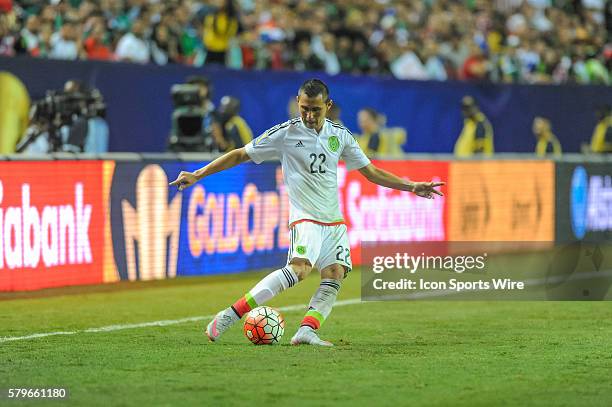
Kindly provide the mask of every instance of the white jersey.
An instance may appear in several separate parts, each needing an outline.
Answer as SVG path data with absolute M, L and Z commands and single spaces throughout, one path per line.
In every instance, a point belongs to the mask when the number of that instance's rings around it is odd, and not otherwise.
M 290 201 L 290 226 L 300 221 L 310 220 L 324 224 L 336 224 L 344 222 L 338 203 L 337 169 L 339 160 L 344 160 L 348 170 L 363 168 L 371 162 L 363 152 L 349 131 L 343 126 L 326 119 L 319 134 L 313 129 L 307 128 L 299 117 L 271 128 L 244 147 L 251 160 L 258 164 L 266 160 L 279 159 L 282 166 L 284 181 Z

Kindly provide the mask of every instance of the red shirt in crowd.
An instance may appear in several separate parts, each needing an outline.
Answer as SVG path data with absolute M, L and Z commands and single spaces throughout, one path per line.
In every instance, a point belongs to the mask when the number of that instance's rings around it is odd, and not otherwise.
M 91 37 L 84 40 L 84 47 L 87 53 L 88 59 L 99 60 L 110 60 L 114 59 L 114 55 L 110 48 L 102 42 L 98 41 L 95 38 Z
M 486 74 L 486 69 L 485 62 L 484 58 L 480 55 L 470 55 L 465 61 L 461 69 L 461 79 L 468 80 L 474 80 L 483 79 Z

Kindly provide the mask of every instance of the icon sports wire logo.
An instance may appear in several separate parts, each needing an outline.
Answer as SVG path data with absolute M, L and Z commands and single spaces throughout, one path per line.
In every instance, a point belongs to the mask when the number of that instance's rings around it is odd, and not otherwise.
M 612 176 L 608 175 L 593 175 L 589 177 L 586 169 L 582 166 L 577 166 L 574 171 L 571 182 L 570 193 L 570 208 L 571 224 L 572 230 L 576 238 L 583 239 L 588 232 L 603 232 L 612 230 Z
M 73 202 L 60 205 L 45 205 L 41 207 L 31 204 L 32 186 L 27 183 L 21 184 L 21 206 L 14 206 L 0 207 L 0 269 L 37 268 L 41 262 L 46 267 L 50 267 L 71 264 L 91 264 L 93 260 L 89 236 L 90 223 L 92 215 L 92 205 L 84 202 L 84 187 L 82 183 L 76 182 L 74 186 Z M 0 180 L 0 206 L 4 199 L 4 185 Z

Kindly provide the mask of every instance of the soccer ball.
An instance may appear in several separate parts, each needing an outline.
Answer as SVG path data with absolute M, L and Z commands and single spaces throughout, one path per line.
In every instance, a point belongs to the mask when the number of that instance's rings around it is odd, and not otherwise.
M 247 314 L 244 325 L 244 332 L 246 337 L 255 345 L 270 344 L 275 344 L 279 342 L 284 332 L 284 317 L 276 310 L 266 306 L 261 306 L 252 310 Z

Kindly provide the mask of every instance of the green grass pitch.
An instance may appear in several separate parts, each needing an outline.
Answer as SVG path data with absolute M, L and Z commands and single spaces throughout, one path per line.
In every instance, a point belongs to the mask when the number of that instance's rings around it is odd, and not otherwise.
M 95 406 L 136 405 L 225 406 L 322 405 L 399 405 L 460 406 L 536 405 L 545 406 L 612 406 L 612 339 L 611 310 L 609 302 L 477 302 L 431 301 L 355 303 L 337 307 L 321 330 L 321 336 L 337 344 L 334 348 L 291 347 L 288 343 L 302 317 L 304 310 L 285 311 L 286 329 L 281 346 L 252 346 L 242 334 L 241 324 L 229 331 L 220 343 L 210 344 L 202 334 L 205 320 L 102 332 L 81 332 L 88 328 L 209 315 L 228 305 L 252 286 L 263 274 L 253 273 L 243 276 L 187 278 L 164 282 L 137 283 L 51 291 L 52 295 L 3 295 L 0 299 L 0 338 L 58 331 L 79 331 L 75 334 L 0 342 L 0 387 L 68 387 L 69 400 L 45 402 L 49 405 L 65 404 Z M 270 305 L 278 307 L 307 303 L 319 282 L 315 275 L 275 299 Z M 357 271 L 345 281 L 338 300 L 358 299 L 360 279 Z M 27 405 L 3 398 L 0 405 Z

